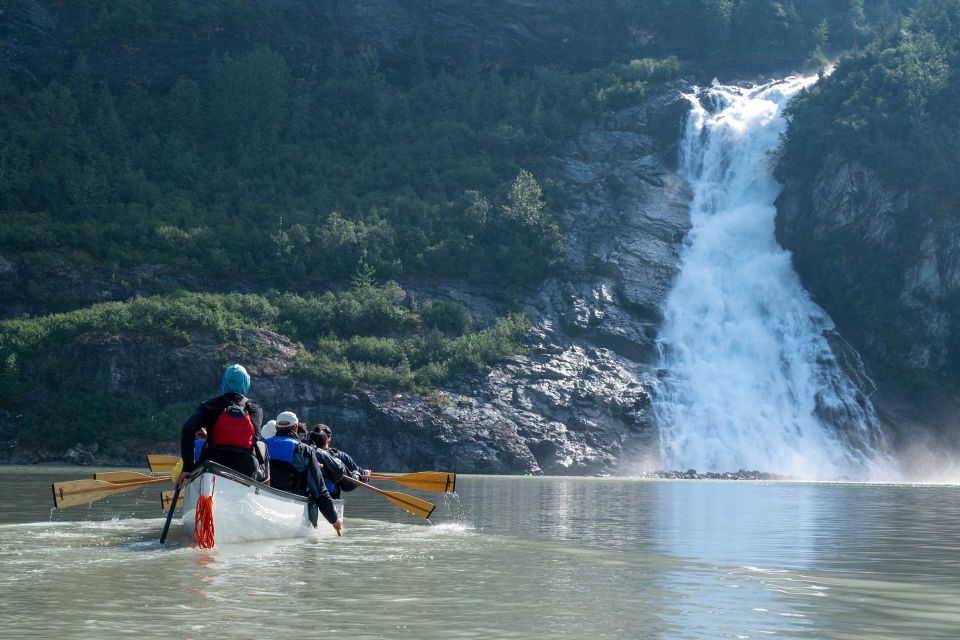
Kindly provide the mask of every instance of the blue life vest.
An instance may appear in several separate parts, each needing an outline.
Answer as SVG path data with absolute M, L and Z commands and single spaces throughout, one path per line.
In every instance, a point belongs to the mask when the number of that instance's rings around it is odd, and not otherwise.
M 285 436 L 275 436 L 265 441 L 271 461 L 275 460 L 285 462 L 290 465 L 294 465 L 294 454 L 301 442 L 296 437 L 284 435 Z
M 308 491 L 308 473 L 304 466 L 305 458 L 301 450 L 302 446 L 298 438 L 290 434 L 283 434 L 265 440 L 269 454 L 270 476 L 270 485 L 279 489 L 301 495 L 306 495 Z

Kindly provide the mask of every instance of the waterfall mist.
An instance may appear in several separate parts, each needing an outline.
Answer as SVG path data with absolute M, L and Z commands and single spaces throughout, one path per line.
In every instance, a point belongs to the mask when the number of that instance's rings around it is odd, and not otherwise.
M 890 457 L 872 405 L 861 384 L 869 381 L 854 350 L 834 347 L 841 342 L 828 315 L 810 299 L 791 266 L 790 254 L 778 245 L 774 236 L 775 202 L 781 186 L 772 178 L 770 154 L 775 150 L 785 125 L 781 110 L 792 95 L 814 82 L 816 78 L 792 78 L 749 89 L 718 85 L 687 96 L 692 103 L 682 147 L 682 169 L 692 188 L 691 227 L 681 258 L 680 273 L 664 305 L 664 321 L 660 335 L 661 368 L 666 371 L 653 406 L 660 427 L 662 464 L 667 468 L 707 471 L 757 470 L 797 477 L 875 479 L 896 477 L 896 467 Z

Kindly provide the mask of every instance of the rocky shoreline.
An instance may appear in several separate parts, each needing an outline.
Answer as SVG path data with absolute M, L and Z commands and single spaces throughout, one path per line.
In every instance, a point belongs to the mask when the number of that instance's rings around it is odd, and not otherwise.
M 78 443 L 61 456 L 57 454 L 45 456 L 42 451 L 36 455 L 5 461 L 0 464 L 44 466 L 61 466 L 67 464 L 79 467 L 138 468 L 146 464 L 138 464 L 133 460 L 119 459 L 115 457 L 98 455 L 101 448 L 95 443 L 89 446 Z M 797 478 L 753 470 L 740 470 L 732 472 L 698 472 L 693 469 L 683 470 L 654 470 L 644 471 L 636 475 L 601 473 L 592 474 L 598 478 L 668 480 L 709 480 L 776 481 L 799 480 Z M 177 455 L 175 443 L 164 443 L 149 452 L 164 455 Z M 527 475 L 546 476 L 551 474 L 537 472 L 521 474 L 502 474 L 505 475 Z

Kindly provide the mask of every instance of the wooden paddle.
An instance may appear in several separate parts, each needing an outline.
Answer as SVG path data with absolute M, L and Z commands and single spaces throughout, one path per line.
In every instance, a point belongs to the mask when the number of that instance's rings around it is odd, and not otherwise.
M 182 485 L 186 484 L 186 480 L 183 484 L 179 484 L 176 487 L 170 502 L 170 506 L 166 517 L 164 527 L 159 541 L 160 545 L 165 545 L 168 535 L 174 512 L 179 502 L 180 502 Z
M 155 476 L 133 471 L 110 471 L 106 472 L 99 472 L 95 473 L 94 479 L 114 483 L 120 483 L 140 481 L 161 477 L 166 479 L 170 479 L 169 474 L 165 475 Z
M 451 493 L 455 492 L 456 477 L 454 473 L 430 471 L 403 474 L 389 473 L 371 473 L 368 478 L 394 482 L 416 490 L 441 493 Z
M 163 483 L 169 483 L 170 479 L 166 477 L 158 477 L 149 479 L 115 483 L 92 479 L 77 480 L 58 483 L 53 483 L 52 488 L 55 508 L 61 508 L 94 502 L 112 495 L 129 491 L 152 484 Z
M 163 472 L 170 473 L 180 460 L 179 456 L 147 454 L 147 460 L 148 466 L 151 472 Z
M 429 518 L 435 508 L 433 504 L 415 497 L 402 493 L 389 491 L 385 491 L 354 478 L 348 475 L 344 475 L 343 477 L 358 485 L 380 494 L 385 497 L 396 506 L 418 517 L 425 519 Z
M 441 493 L 451 493 L 455 492 L 456 474 L 449 472 L 425 471 L 412 473 L 373 473 L 369 477 L 374 479 L 395 482 L 416 490 Z M 174 456 L 150 454 L 147 458 L 151 472 L 170 472 L 179 460 L 179 456 Z
M 167 510 L 170 506 L 172 502 L 175 491 L 173 490 L 167 490 L 161 492 L 161 504 L 163 510 Z M 177 504 L 177 508 L 182 508 L 184 501 L 184 497 L 182 494 L 178 497 Z

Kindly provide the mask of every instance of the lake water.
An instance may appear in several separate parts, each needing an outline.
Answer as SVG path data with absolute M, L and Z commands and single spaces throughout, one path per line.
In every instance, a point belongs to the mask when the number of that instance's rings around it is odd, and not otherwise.
M 458 498 L 417 494 L 440 504 L 431 524 L 419 522 L 375 495 L 356 491 L 347 496 L 345 537 L 229 546 L 206 551 L 156 544 L 163 525 L 157 488 L 51 513 L 50 482 L 91 476 L 91 471 L 78 468 L 0 467 L 0 634 L 5 638 L 323 638 L 548 638 L 552 639 L 729 638 L 960 638 L 960 487 L 932 486 L 631 480 L 608 478 L 531 478 L 460 476 Z

